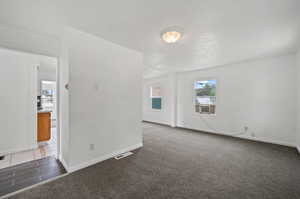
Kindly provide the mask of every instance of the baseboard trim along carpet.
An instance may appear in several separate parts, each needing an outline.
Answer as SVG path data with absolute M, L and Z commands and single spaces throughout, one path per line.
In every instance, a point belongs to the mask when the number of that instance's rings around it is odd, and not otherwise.
M 155 121 L 143 120 L 142 121 L 142 122 L 155 124 L 169 127 L 173 127 L 173 126 L 169 124 L 169 123 Z M 174 128 L 175 127 L 177 126 L 174 126 Z
M 59 159 L 61 163 L 64 167 L 67 172 L 69 172 L 68 169 L 68 165 L 62 156 L 60 154 Z
M 223 132 L 218 132 L 208 131 L 196 129 L 188 128 L 181 126 L 177 126 L 177 128 L 179 128 L 189 130 L 205 133 L 218 135 L 223 136 L 235 137 L 236 138 L 248 140 L 260 142 L 265 143 L 274 144 L 284 146 L 290 147 L 297 148 L 294 144 L 292 144 L 285 142 L 273 140 L 269 140 L 259 137 L 261 138 L 246 136 L 240 136 L 232 134 L 228 134 Z
M 141 143 L 134 145 L 114 152 L 113 152 L 109 154 L 98 157 L 82 163 L 77 165 L 66 168 L 68 172 L 74 172 L 81 169 L 85 168 L 103 161 L 114 157 L 122 153 L 123 153 L 137 149 L 143 147 L 143 143 Z

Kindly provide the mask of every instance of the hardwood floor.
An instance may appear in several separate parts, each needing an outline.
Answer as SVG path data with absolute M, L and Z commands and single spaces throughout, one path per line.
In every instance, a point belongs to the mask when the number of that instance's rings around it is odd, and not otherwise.
M 24 163 L 14 166 L 2 169 L 0 169 L 0 197 L 13 192 L 35 184 L 66 173 L 66 171 L 60 162 L 53 157 L 48 157 L 41 159 L 28 162 Z

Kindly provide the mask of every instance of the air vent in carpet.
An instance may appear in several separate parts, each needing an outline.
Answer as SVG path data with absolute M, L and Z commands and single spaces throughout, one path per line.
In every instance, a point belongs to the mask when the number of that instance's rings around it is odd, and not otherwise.
M 133 154 L 133 153 L 129 151 L 130 152 L 126 152 L 118 155 L 114 157 L 117 161 L 118 160 L 124 158 Z

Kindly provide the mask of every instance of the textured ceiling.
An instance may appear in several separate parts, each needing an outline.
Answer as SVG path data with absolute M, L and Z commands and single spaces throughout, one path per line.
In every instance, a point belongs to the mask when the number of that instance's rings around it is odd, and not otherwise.
M 32 0 L 22 1 L 12 0 L 6 1 L 2 0 L 0 4 L 0 22 L 20 26 L 55 35 L 59 34 L 61 25 L 67 24 L 123 46 L 140 51 L 144 54 L 145 76 L 152 76 L 166 72 L 198 69 L 231 63 L 235 62 L 294 51 L 299 47 L 300 26 L 300 0 L 228 0 L 224 1 L 216 0 L 191 0 L 187 1 L 181 0 L 128 0 L 124 1 L 116 0 L 54 0 L 50 1 L 40 0 Z M 184 29 L 184 37 L 180 42 L 174 45 L 167 45 L 160 40 L 160 31 L 170 26 L 178 26 Z

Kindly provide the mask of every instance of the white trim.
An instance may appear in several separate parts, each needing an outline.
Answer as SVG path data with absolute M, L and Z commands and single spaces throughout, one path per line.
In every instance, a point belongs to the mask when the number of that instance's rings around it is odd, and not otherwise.
M 296 146 L 293 144 L 286 142 L 274 140 L 268 140 L 263 138 L 259 138 L 244 136 L 231 136 L 234 137 L 241 138 L 243 139 L 256 141 L 260 142 L 273 144 L 285 146 L 291 147 L 295 148 Z
M 87 167 L 103 161 L 114 157 L 115 156 L 120 154 L 123 153 L 140 148 L 143 146 L 143 143 L 139 143 L 139 144 L 134 145 L 108 154 L 98 157 L 95 158 L 79 164 L 74 166 L 70 166 L 67 171 L 69 172 L 73 172 Z
M 15 149 L 11 149 L 4 151 L 0 152 L 0 155 L 5 155 L 9 154 L 14 153 L 25 151 L 26 151 L 38 148 L 38 145 L 36 144 L 34 144 L 27 147 L 24 147 Z
M 173 122 L 170 126 L 173 128 L 176 128 L 177 127 Z
M 297 146 L 297 149 L 300 154 L 300 146 Z
M 176 125 L 172 126 L 170 123 L 170 122 L 161 121 L 155 120 L 144 120 L 143 118 L 142 122 L 145 122 L 157 124 L 160 125 L 158 124 L 170 126 L 172 127 L 176 127 Z
M 165 111 L 164 107 L 165 107 L 164 101 L 165 101 L 164 97 L 163 93 L 164 95 L 164 90 L 165 90 L 161 83 L 162 82 L 157 80 L 156 82 L 150 83 L 147 85 L 148 89 L 147 89 L 148 91 L 147 96 L 149 105 L 148 105 L 147 109 L 152 112 L 163 112 Z M 161 109 L 153 109 L 152 106 L 152 88 L 154 87 L 159 87 L 161 90 L 162 95 L 160 96 L 161 100 Z M 158 98 L 160 97 L 155 97 Z M 149 94 L 150 92 L 150 96 Z
M 27 139 L 29 139 L 28 141 L 30 150 L 38 147 L 38 143 L 37 138 L 38 130 L 37 125 L 38 127 L 38 121 L 37 98 L 37 94 L 38 96 L 37 89 L 38 71 L 38 67 L 36 64 L 32 69 L 33 73 L 33 77 L 30 78 L 31 82 L 30 81 L 31 86 L 31 90 L 29 90 L 29 98 L 31 95 L 31 100 L 29 101 L 27 105 L 27 109 L 29 108 L 30 111 L 31 107 L 34 111 L 32 118 L 33 119 L 29 121 L 27 133 Z M 34 136 L 30 136 L 32 131 L 34 132 Z
M 67 171 L 67 169 L 64 164 L 65 163 L 63 159 L 62 157 L 61 159 L 61 141 L 60 116 L 60 95 L 60 89 L 59 72 L 60 63 L 59 60 L 60 60 L 59 56 L 58 56 L 54 58 L 56 58 L 56 62 L 55 73 L 56 71 L 55 78 L 55 82 L 56 100 L 55 106 L 56 114 L 56 150 L 56 158 L 57 156 L 65 168 Z
M 62 164 L 67 172 L 69 172 L 68 165 L 61 155 L 60 155 L 58 159 L 59 159 L 59 160 Z
M 203 130 L 199 129 L 195 129 L 182 126 L 183 125 L 178 125 L 178 127 L 179 127 L 192 130 L 201 132 L 202 131 L 206 133 L 211 133 L 211 134 L 227 136 L 232 137 L 248 140 L 250 140 L 260 142 L 273 144 L 285 146 L 296 148 L 296 145 L 287 142 L 274 140 L 270 140 L 263 138 L 252 137 L 246 136 L 240 136 L 232 134 L 230 134 L 222 132 L 219 133 L 211 131 Z M 298 148 L 299 150 L 299 147 Z

